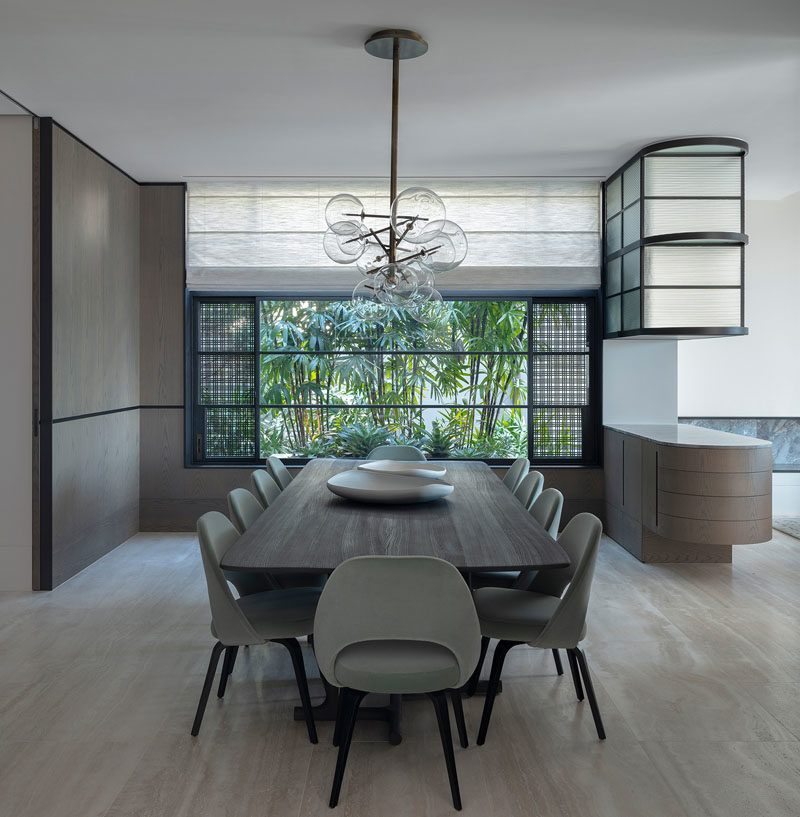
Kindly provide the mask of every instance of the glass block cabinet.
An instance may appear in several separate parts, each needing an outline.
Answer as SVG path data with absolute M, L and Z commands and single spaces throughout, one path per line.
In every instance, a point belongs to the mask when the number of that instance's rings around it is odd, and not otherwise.
M 748 239 L 744 231 L 744 160 L 748 144 L 738 139 L 706 137 L 659 142 L 642 149 L 604 183 L 604 337 L 611 338 L 635 336 L 692 337 L 748 334 L 744 324 L 744 248 Z

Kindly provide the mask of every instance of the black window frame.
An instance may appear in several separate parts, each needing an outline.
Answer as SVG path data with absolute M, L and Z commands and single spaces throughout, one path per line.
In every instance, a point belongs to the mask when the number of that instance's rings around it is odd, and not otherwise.
M 534 350 L 533 332 L 527 331 L 526 352 L 520 353 L 527 358 L 527 456 L 533 466 L 577 468 L 595 468 L 601 464 L 602 418 L 602 359 L 603 323 L 601 311 L 601 292 L 597 291 L 563 294 L 500 292 L 484 295 L 461 293 L 447 295 L 445 300 L 468 301 L 524 301 L 527 305 L 529 328 L 534 304 L 556 304 L 581 303 L 586 305 L 589 367 L 589 398 L 586 406 L 554 405 L 533 405 L 533 358 L 544 353 Z M 185 295 L 185 366 L 185 449 L 184 465 L 188 468 L 243 468 L 265 466 L 267 457 L 226 457 L 202 458 L 199 443 L 202 439 L 202 406 L 198 399 L 198 334 L 197 329 L 199 304 L 203 302 L 254 303 L 258 314 L 258 301 L 348 301 L 348 296 L 325 293 L 247 291 L 243 292 L 217 291 L 192 291 L 187 289 Z M 580 408 L 582 413 L 581 458 L 533 456 L 533 413 L 541 408 Z M 260 338 L 256 330 L 254 337 L 255 392 L 253 405 L 258 427 L 258 411 L 262 408 L 258 378 L 259 374 Z M 491 466 L 508 466 L 515 458 L 483 458 L 483 462 Z M 293 457 L 282 460 L 288 465 L 304 466 L 312 457 Z M 259 436 L 256 430 L 256 450 L 258 454 Z M 565 352 L 555 351 L 549 354 L 557 355 Z

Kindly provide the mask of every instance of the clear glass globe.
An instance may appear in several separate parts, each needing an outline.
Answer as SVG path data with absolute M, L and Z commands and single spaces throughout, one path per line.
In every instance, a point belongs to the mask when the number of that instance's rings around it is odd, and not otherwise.
M 436 273 L 453 269 L 459 265 L 465 260 L 468 249 L 468 241 L 464 232 L 458 225 L 451 221 L 444 220 L 430 224 L 431 230 L 436 230 L 436 234 L 431 238 L 425 241 L 421 247 L 431 253 L 420 260 L 422 265 Z
M 417 244 L 432 236 L 429 225 L 433 222 L 440 222 L 446 220 L 446 210 L 444 202 L 437 194 L 427 188 L 419 187 L 412 187 L 400 192 L 392 203 L 391 210 L 391 224 L 398 238 Z
M 367 244 L 361 225 L 351 222 L 337 222 L 325 232 L 323 239 L 323 247 L 328 257 L 337 263 L 347 264 L 357 260 L 365 251 Z
M 357 320 L 363 323 L 371 324 L 384 322 L 387 314 L 386 306 L 379 301 L 376 283 L 371 277 L 359 282 L 354 288 L 352 294 L 352 313 Z
M 412 269 L 405 265 L 395 263 L 384 266 L 378 273 L 379 279 L 378 298 L 383 303 L 394 306 L 405 306 L 407 301 L 413 297 L 418 288 L 417 276 Z
M 339 225 L 344 222 L 350 222 L 355 224 L 359 224 L 363 223 L 364 208 L 362 202 L 356 197 L 349 194 L 340 194 L 331 198 L 326 205 L 325 216 L 327 225 L 336 231 L 334 225 Z
M 367 241 L 365 251 L 357 261 L 357 268 L 363 275 L 367 275 L 371 272 L 379 269 L 386 264 L 388 259 L 382 247 L 378 244 L 372 241 Z

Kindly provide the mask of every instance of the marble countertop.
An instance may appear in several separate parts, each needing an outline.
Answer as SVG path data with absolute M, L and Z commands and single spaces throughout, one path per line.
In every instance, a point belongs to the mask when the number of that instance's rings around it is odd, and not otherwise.
M 696 447 L 705 448 L 710 447 L 733 448 L 759 448 L 772 447 L 770 441 L 742 435 L 710 429 L 694 425 L 678 424 L 626 424 L 624 425 L 606 425 L 607 428 L 656 442 L 660 444 L 684 447 Z

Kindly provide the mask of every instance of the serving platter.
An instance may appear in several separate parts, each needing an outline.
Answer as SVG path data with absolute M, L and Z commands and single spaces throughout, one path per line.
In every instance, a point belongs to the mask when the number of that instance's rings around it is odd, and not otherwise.
M 336 474 L 327 481 L 327 486 L 330 491 L 339 496 L 357 501 L 376 504 L 412 504 L 433 501 L 447 496 L 455 490 L 452 484 L 444 482 L 440 479 L 429 479 L 401 474 L 386 474 L 357 468 Z
M 383 474 L 400 475 L 431 479 L 442 479 L 447 471 L 446 467 L 439 464 L 416 461 L 400 461 L 384 459 L 364 462 L 358 465 L 358 469 L 366 472 Z

